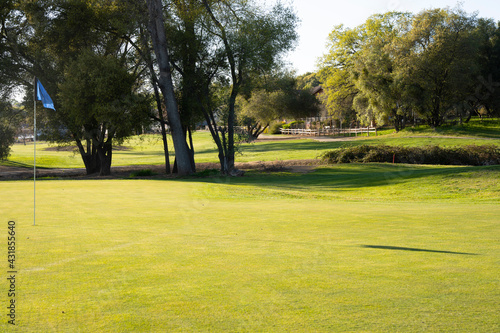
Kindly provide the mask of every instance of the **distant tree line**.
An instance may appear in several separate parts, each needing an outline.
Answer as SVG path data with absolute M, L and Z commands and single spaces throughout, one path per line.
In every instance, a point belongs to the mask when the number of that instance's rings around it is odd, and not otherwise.
M 415 15 L 407 13 L 391 12 L 372 16 L 363 24 L 354 28 L 347 28 L 342 25 L 336 26 L 329 36 L 329 52 L 322 58 L 319 71 L 302 76 L 299 80 L 304 87 L 321 84 L 324 90 L 323 101 L 331 115 L 342 123 L 358 122 L 364 125 L 378 125 L 391 124 L 398 130 L 417 117 L 433 127 L 441 126 L 448 117 L 453 117 L 462 123 L 468 121 L 472 115 L 500 116 L 500 25 L 491 20 L 467 14 L 459 8 L 427 10 Z
M 164 144 L 166 171 L 171 169 L 166 133 L 168 128 L 172 136 L 175 153 L 174 171 L 180 174 L 189 174 L 195 171 L 192 131 L 197 124 L 204 123 L 210 131 L 218 149 L 221 172 L 227 175 L 239 174 L 235 167 L 235 126 L 243 124 L 253 129 L 248 133 L 257 136 L 273 117 L 298 113 L 290 99 L 310 98 L 293 86 L 294 78 L 282 71 L 282 56 L 293 47 L 297 37 L 296 31 L 297 18 L 292 9 L 277 2 L 273 7 L 261 8 L 254 1 L 240 0 L 38 0 L 4 0 L 0 9 L 0 88 L 3 110 L 9 110 L 8 97 L 21 86 L 25 91 L 24 111 L 28 114 L 33 112 L 33 76 L 38 77 L 54 100 L 56 111 L 37 109 L 39 126 L 52 142 L 76 142 L 88 173 L 110 174 L 112 147 L 134 133 L 138 133 L 153 122 L 160 124 Z M 255 101 L 263 98 L 274 104 L 278 95 L 288 104 L 272 116 L 265 115 L 267 107 L 255 109 Z M 265 85 L 268 81 L 285 82 L 278 88 Z

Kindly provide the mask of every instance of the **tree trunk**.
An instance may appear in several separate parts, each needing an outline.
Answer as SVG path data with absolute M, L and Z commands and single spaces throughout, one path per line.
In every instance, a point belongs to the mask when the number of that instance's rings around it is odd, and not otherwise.
M 104 146 L 98 149 L 98 152 L 101 163 L 100 164 L 99 176 L 106 176 L 111 174 L 112 149 L 112 148 L 111 144 L 106 143 L 102 145 Z
M 171 74 L 170 60 L 165 32 L 161 0 L 147 0 L 149 16 L 149 28 L 160 72 L 159 81 L 159 85 L 163 95 L 167 109 L 168 120 L 170 125 L 174 146 L 179 175 L 185 175 L 193 173 L 189 152 L 181 122 L 176 100 L 174 90 Z
M 229 104 L 228 127 L 227 153 L 226 157 L 227 161 L 227 170 L 230 176 L 235 168 L 235 157 L 234 134 L 235 112 L 235 102 L 237 93 L 233 82 L 233 91 L 230 98 Z
M 96 173 L 100 171 L 100 161 L 97 152 L 92 145 L 90 140 L 87 140 L 87 152 L 85 149 L 80 139 L 75 139 L 78 148 L 86 169 L 86 174 L 89 175 Z
M 98 147 L 98 151 L 100 162 L 100 167 L 99 176 L 106 176 L 111 174 L 112 154 L 112 139 L 114 135 L 114 131 L 109 131 L 106 141 L 101 142 Z
M 215 117 L 214 117 L 212 112 L 207 110 L 206 108 L 202 106 L 202 111 L 210 131 L 213 139 L 218 149 L 218 156 L 220 164 L 220 168 L 221 174 L 226 174 L 227 170 L 225 160 L 224 146 L 219 135 L 219 131 L 217 129 L 217 125 L 215 121 Z M 224 133 L 221 134 L 224 135 Z
M 431 115 L 431 127 L 436 128 L 440 126 L 442 122 L 442 118 L 440 112 L 441 112 L 441 108 L 440 97 L 435 97 L 432 104 Z
M 160 123 L 161 132 L 163 143 L 165 159 L 165 170 L 167 175 L 171 173 L 167 135 L 165 126 L 166 124 L 163 113 L 163 105 L 160 97 L 158 85 L 158 81 L 157 77 L 155 73 L 154 66 L 151 54 L 149 51 L 149 44 L 147 36 L 144 32 L 142 24 L 139 28 L 140 29 L 140 33 L 142 45 L 147 51 L 143 52 L 140 51 L 140 47 L 136 47 L 136 48 L 143 59 L 146 63 L 151 77 L 151 83 L 153 87 L 154 94 L 158 112 L 158 118 L 152 117 Z M 134 46 L 133 41 L 129 41 L 133 44 Z
M 158 113 L 158 117 L 160 125 L 164 151 L 165 163 L 165 170 L 166 174 L 171 174 L 171 168 L 169 156 L 168 142 L 167 137 L 166 126 L 166 122 L 163 115 L 162 105 L 160 96 L 158 91 L 158 87 L 155 74 L 151 65 L 151 71 L 153 82 L 154 93 L 157 106 Z
M 235 111 L 235 104 L 236 98 L 239 92 L 239 89 L 243 81 L 242 69 L 238 67 L 233 50 L 230 44 L 224 27 L 217 19 L 212 11 L 210 6 L 207 0 L 202 0 L 203 3 L 212 20 L 220 31 L 220 36 L 224 44 L 226 56 L 230 66 L 232 82 L 232 89 L 229 101 L 229 111 L 227 127 L 228 136 L 226 143 L 225 135 L 222 136 L 224 149 L 226 149 L 225 154 L 223 169 L 225 169 L 225 174 L 233 176 L 238 176 L 244 174 L 235 168 L 235 158 L 234 135 Z
M 473 112 L 469 111 L 467 117 L 465 121 L 465 123 L 469 123 L 469 122 L 472 117 L 472 113 Z
M 196 167 L 194 157 L 195 154 L 193 140 L 192 136 L 192 132 L 189 126 L 188 125 L 187 130 L 189 141 L 189 146 L 190 158 L 191 166 L 193 170 L 193 172 L 196 172 Z
M 152 83 L 154 91 L 155 99 L 157 106 L 158 113 L 158 117 L 160 124 L 164 151 L 165 161 L 165 168 L 166 174 L 171 174 L 171 169 L 169 155 L 167 136 L 166 129 L 166 122 L 163 115 L 162 105 L 160 95 L 158 89 L 158 84 L 156 76 L 154 72 L 153 66 L 151 62 L 150 66 L 150 70 L 152 79 Z
M 401 116 L 397 114 L 397 109 L 395 109 L 394 111 L 393 109 L 394 126 L 394 127 L 397 133 L 398 132 L 401 130 Z

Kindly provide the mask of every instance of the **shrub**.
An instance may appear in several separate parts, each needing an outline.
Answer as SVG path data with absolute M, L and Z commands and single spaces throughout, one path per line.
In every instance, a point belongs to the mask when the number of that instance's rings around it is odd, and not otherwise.
M 287 128 L 289 128 L 296 129 L 300 127 L 300 125 L 304 124 L 304 121 L 298 120 L 300 121 L 293 121 L 289 123 Z M 285 128 L 285 126 L 282 127 Z
M 466 165 L 473 165 L 475 166 L 500 164 L 500 148 L 493 145 L 487 145 L 481 146 L 471 145 L 463 147 L 458 147 L 448 148 L 437 146 L 411 147 L 391 146 L 382 145 L 377 146 L 360 145 L 362 146 L 349 147 L 337 149 L 326 153 L 321 158 L 328 163 L 362 163 L 377 162 L 415 164 Z
M 269 131 L 270 134 L 281 134 L 280 128 L 284 128 L 284 124 L 280 122 L 278 122 L 271 125 Z
M 0 123 L 0 161 L 2 160 L 6 160 L 9 155 L 10 155 L 11 147 L 14 144 L 15 140 L 15 132 L 10 126 L 6 126 Z

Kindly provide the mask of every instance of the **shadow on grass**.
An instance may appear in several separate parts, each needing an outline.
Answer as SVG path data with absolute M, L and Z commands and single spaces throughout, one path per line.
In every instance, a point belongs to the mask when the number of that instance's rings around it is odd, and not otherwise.
M 500 166 L 474 167 L 450 167 L 412 166 L 375 163 L 361 164 L 337 165 L 324 168 L 320 168 L 315 171 L 306 174 L 290 173 L 269 174 L 259 173 L 252 173 L 244 177 L 223 177 L 200 179 L 195 180 L 199 182 L 216 183 L 221 183 L 222 178 L 224 184 L 231 185 L 250 185 L 262 187 L 277 187 L 285 189 L 296 189 L 305 188 L 325 190 L 341 188 L 349 188 L 372 187 L 402 183 L 417 179 L 436 176 L 447 177 L 455 177 L 463 173 L 481 170 L 487 170 L 500 171 Z
M 295 140 L 275 142 L 244 143 L 239 146 L 239 152 L 242 156 L 256 154 L 268 154 L 272 155 L 276 152 L 287 151 L 312 151 L 339 148 L 346 144 L 343 142 L 319 142 L 309 139 L 298 139 L 300 140 Z M 195 158 L 210 155 L 216 156 L 218 152 L 217 148 L 204 148 L 196 151 Z
M 452 125 L 444 125 L 438 128 L 432 129 L 427 126 L 418 126 L 414 128 L 408 127 L 402 131 L 411 134 L 415 133 L 422 134 L 434 134 L 457 136 L 455 135 L 482 138 L 500 138 L 500 119 L 497 118 L 493 119 L 487 119 L 481 120 L 477 119 L 473 119 L 468 123 Z
M 263 142 L 259 143 L 247 144 L 243 145 L 241 151 L 242 149 L 243 154 L 248 153 L 260 153 L 278 151 L 301 151 L 303 150 L 310 151 L 328 149 L 332 149 L 341 147 L 346 142 L 327 142 L 329 143 L 315 141 L 311 139 L 303 139 L 299 140 L 294 140 L 278 142 Z
M 268 154 L 273 155 L 273 152 L 292 151 L 313 151 L 334 149 L 348 146 L 359 145 L 368 143 L 372 143 L 372 141 L 361 140 L 345 141 L 320 142 L 308 138 L 303 139 L 264 142 L 242 143 L 239 147 L 239 152 L 244 156 L 247 154 Z M 219 152 L 216 147 L 212 148 L 205 148 L 196 150 L 195 156 L 215 155 Z M 373 144 L 377 141 L 373 140 Z
M 420 252 L 441 253 L 446 254 L 467 255 L 476 256 L 480 254 L 472 253 L 459 252 L 449 251 L 433 250 L 416 248 L 402 247 L 391 246 L 369 245 L 362 245 L 359 247 L 373 249 L 390 250 L 403 251 Z
M 18 162 L 12 161 L 6 160 L 8 161 L 4 161 L 0 162 L 0 165 L 8 167 L 15 167 L 20 168 L 33 169 L 33 164 L 29 164 Z M 52 169 L 50 168 L 49 168 L 41 166 L 37 166 L 37 169 Z

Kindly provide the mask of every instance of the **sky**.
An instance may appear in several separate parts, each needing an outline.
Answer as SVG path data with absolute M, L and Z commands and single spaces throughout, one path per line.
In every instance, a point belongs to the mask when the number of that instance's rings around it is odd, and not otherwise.
M 392 11 L 410 12 L 415 14 L 427 9 L 437 8 L 456 7 L 459 2 L 455 0 L 342 0 L 292 0 L 290 1 L 301 21 L 298 30 L 300 39 L 295 51 L 290 53 L 287 60 L 296 71 L 298 75 L 316 71 L 316 66 L 318 59 L 327 52 L 326 45 L 327 38 L 333 27 L 342 24 L 347 27 L 353 28 L 364 23 L 370 15 Z M 476 12 L 480 18 L 493 18 L 496 22 L 500 21 L 500 0 L 461 0 L 462 9 L 471 14 Z

